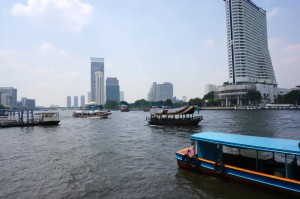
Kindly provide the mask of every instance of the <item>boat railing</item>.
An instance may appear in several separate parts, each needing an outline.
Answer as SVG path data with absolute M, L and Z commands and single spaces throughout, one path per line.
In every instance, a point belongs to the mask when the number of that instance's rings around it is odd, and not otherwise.
M 180 117 L 175 118 L 171 116 L 170 117 L 166 117 L 154 116 L 153 115 L 149 117 L 146 116 L 146 121 L 167 121 L 174 120 L 178 121 L 189 120 L 203 120 L 203 116 L 199 116 L 187 117 Z

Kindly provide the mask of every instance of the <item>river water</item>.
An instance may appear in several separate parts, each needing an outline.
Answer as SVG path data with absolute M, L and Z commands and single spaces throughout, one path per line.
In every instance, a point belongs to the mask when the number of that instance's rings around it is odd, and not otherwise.
M 145 120 L 149 113 L 140 111 L 122 112 L 117 111 L 113 112 L 111 118 L 102 120 L 94 119 L 72 118 L 72 111 L 60 111 L 61 125 L 50 127 L 33 127 L 0 129 L 0 198 L 110 198 L 259 198 L 281 198 L 275 194 L 267 191 L 233 183 L 186 170 L 178 168 L 175 156 L 176 151 L 190 146 L 190 135 L 197 132 L 213 131 L 293 139 L 300 139 L 300 111 L 278 110 L 236 110 L 218 111 L 206 110 L 199 113 L 205 118 L 198 127 L 173 127 L 149 126 Z

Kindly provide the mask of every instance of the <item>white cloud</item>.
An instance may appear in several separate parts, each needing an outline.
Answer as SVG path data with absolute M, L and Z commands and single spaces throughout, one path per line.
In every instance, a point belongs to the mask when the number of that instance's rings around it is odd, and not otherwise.
M 59 74 L 58 77 L 65 78 L 76 78 L 80 76 L 80 73 L 75 71 L 76 72 L 66 72 L 62 74 Z
M 295 44 L 293 45 L 288 45 L 285 50 L 288 52 L 296 54 L 300 57 L 300 44 Z
M 46 42 L 42 44 L 38 47 L 38 51 L 42 54 L 46 55 L 53 54 L 57 54 L 65 56 L 69 56 L 69 53 L 63 50 L 56 48 L 53 44 Z
M 204 45 L 209 48 L 215 45 L 215 41 L 211 39 L 208 39 L 204 41 Z
M 33 21 L 44 24 L 54 27 L 62 29 L 66 29 L 73 32 L 80 32 L 83 28 L 83 27 L 87 25 L 91 19 L 93 11 L 93 7 L 87 3 L 83 3 L 79 0 L 27 0 L 27 2 L 25 5 L 20 3 L 13 5 L 11 12 L 14 16 L 20 17 L 24 17 L 28 18 Z
M 269 47 L 270 51 L 276 78 L 279 85 L 279 87 L 289 88 L 294 87 L 294 86 L 299 84 L 299 77 L 300 69 L 299 65 L 300 61 L 300 44 L 290 44 L 286 41 L 284 39 L 278 38 L 271 38 L 269 41 Z
M 39 73 L 51 74 L 55 73 L 55 69 L 46 67 L 36 67 L 35 69 L 34 67 L 34 72 Z
M 270 18 L 271 18 L 279 14 L 283 11 L 283 9 L 278 7 L 273 8 L 270 12 L 267 12 L 267 17 Z

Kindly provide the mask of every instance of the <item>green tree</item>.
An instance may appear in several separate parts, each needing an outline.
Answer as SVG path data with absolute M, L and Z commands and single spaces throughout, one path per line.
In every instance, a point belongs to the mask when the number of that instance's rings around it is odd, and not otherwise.
M 193 98 L 191 98 L 188 103 L 189 103 L 190 106 L 194 106 L 195 103 Z
M 214 97 L 215 93 L 216 92 L 212 91 L 210 92 L 205 95 L 204 96 L 202 100 L 214 100 Z
M 162 101 L 157 101 L 153 103 L 154 106 L 158 106 L 159 107 L 164 106 L 164 102 L 161 100 Z
M 122 101 L 121 100 L 120 105 L 124 105 L 129 106 L 129 105 L 126 101 Z
M 292 91 L 288 93 L 284 96 L 284 103 L 291 104 L 296 104 L 296 102 L 299 106 L 300 100 L 300 92 L 298 91 Z
M 254 103 L 254 104 L 258 103 L 262 100 L 262 96 L 260 92 L 256 90 L 249 90 L 246 94 L 246 101 L 247 99 L 250 103 Z
M 173 103 L 171 99 L 167 99 L 164 103 L 165 107 L 166 106 L 172 107 L 173 105 Z
M 148 106 L 149 102 L 144 99 L 139 99 L 141 100 L 136 100 L 134 104 L 135 107 L 142 108 L 146 108 L 144 107 Z
M 107 100 L 105 104 L 105 108 L 108 109 L 117 109 L 118 107 L 118 102 L 114 100 Z
M 197 106 L 201 106 L 202 102 L 203 101 L 199 98 L 194 98 L 194 105 Z
M 0 109 L 5 109 L 5 108 L 1 103 L 0 105 Z

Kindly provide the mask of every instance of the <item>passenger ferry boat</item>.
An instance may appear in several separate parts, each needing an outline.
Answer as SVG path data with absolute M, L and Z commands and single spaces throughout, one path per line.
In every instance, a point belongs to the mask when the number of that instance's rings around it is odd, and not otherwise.
M 290 193 L 300 196 L 300 169 L 299 165 L 300 157 L 300 140 L 294 140 L 271 138 L 251 136 L 213 132 L 204 132 L 195 134 L 191 136 L 192 143 L 192 147 L 181 150 L 176 153 L 177 164 L 181 167 L 198 171 L 214 176 L 259 186 Z
M 47 112 L 43 112 L 35 113 L 34 115 L 35 119 L 35 123 L 38 125 L 58 125 L 60 121 L 59 117 L 59 113 L 57 112 L 51 112 L 45 111 Z
M 150 125 L 166 125 L 187 126 L 195 126 L 199 124 L 199 122 L 203 120 L 203 116 L 194 116 L 195 109 L 194 106 L 185 106 L 187 107 L 175 108 L 171 109 L 161 108 L 152 108 L 150 111 L 150 118 L 146 118 L 146 119 Z
M 85 118 L 89 118 L 104 119 L 109 118 L 107 117 L 112 114 L 111 113 L 110 111 L 102 110 L 75 110 L 73 113 L 73 117 Z

